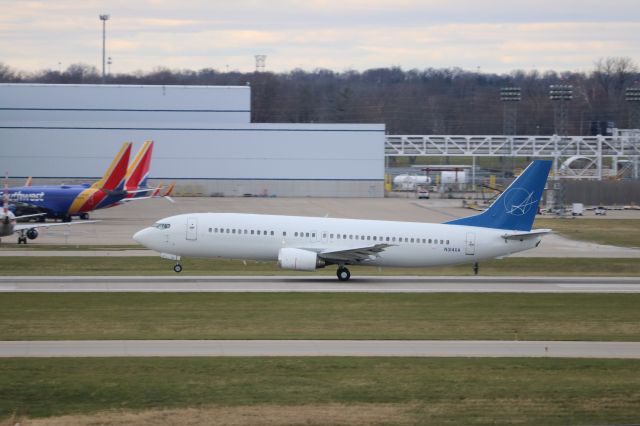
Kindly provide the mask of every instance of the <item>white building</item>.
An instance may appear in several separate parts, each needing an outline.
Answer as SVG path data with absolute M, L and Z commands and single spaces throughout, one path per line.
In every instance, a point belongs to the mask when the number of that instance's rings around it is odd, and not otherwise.
M 0 84 L 0 170 L 7 170 L 13 178 L 33 176 L 35 184 L 85 181 L 99 178 L 124 141 L 134 141 L 134 152 L 146 140 L 155 140 L 155 145 L 150 178 L 154 181 L 177 181 L 177 193 L 235 196 L 243 195 L 383 197 L 384 171 L 384 124 L 270 124 L 250 123 L 250 87 L 195 86 L 40 85 Z

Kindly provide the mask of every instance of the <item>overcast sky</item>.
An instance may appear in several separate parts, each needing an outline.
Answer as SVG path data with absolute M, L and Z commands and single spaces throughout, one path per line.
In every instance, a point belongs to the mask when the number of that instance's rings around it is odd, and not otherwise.
M 301 0 L 236 0 L 232 1 L 170 0 L 52 0 L 48 1 L 0 0 L 0 62 L 20 70 L 63 69 L 74 63 L 85 63 L 101 68 L 101 13 L 111 14 L 107 25 L 107 56 L 113 57 L 112 73 L 147 71 L 159 66 L 175 69 L 202 69 L 252 71 L 255 67 L 254 54 L 266 54 L 266 70 L 278 72 L 301 68 L 308 70 L 327 68 L 338 71 L 397 66 L 407 69 L 458 67 L 468 70 L 503 73 L 518 69 L 590 71 L 598 57 L 625 56 L 640 64 L 640 1 L 636 0 L 447 0 Z

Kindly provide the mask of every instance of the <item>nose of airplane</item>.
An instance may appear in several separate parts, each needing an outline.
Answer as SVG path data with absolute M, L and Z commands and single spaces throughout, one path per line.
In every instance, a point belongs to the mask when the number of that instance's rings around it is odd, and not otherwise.
M 149 233 L 150 233 L 152 229 L 150 228 L 145 228 L 133 234 L 133 239 L 137 242 L 143 245 L 148 247 L 149 241 Z

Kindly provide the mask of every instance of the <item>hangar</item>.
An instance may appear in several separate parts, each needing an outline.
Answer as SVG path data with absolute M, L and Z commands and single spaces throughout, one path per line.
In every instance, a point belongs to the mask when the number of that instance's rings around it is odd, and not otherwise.
M 125 139 L 134 142 L 134 150 L 149 138 L 155 142 L 150 182 L 177 180 L 177 193 L 210 196 L 241 196 L 245 195 L 286 196 L 383 197 L 384 183 L 384 148 L 385 128 L 383 124 L 324 124 L 250 123 L 250 86 L 166 86 L 86 85 L 0 84 L 0 138 L 2 145 L 0 167 L 16 178 L 31 176 L 39 183 L 81 182 L 99 178 Z

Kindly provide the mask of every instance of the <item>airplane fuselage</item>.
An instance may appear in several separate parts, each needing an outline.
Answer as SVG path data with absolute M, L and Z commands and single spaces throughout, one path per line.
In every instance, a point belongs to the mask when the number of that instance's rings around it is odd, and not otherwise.
M 540 242 L 541 236 L 519 240 L 504 238 L 506 230 L 478 227 L 427 223 L 269 215 L 227 213 L 196 213 L 173 216 L 162 220 L 153 226 L 138 232 L 134 238 L 153 250 L 178 257 L 221 258 L 256 260 L 277 260 L 282 248 L 295 248 L 319 254 L 354 249 L 365 246 L 387 245 L 383 251 L 356 262 L 347 260 L 343 264 L 361 264 L 396 267 L 424 267 L 474 262 L 484 259 L 494 258 L 533 248 Z
M 106 208 L 115 205 L 127 195 L 125 191 L 115 192 L 110 194 L 99 188 L 94 188 L 89 185 L 61 185 L 57 186 L 49 185 L 43 186 L 15 187 L 9 189 L 9 200 L 14 203 L 21 203 L 35 207 L 40 210 L 47 213 L 52 217 L 61 218 L 69 216 L 79 215 L 90 212 L 97 209 Z

